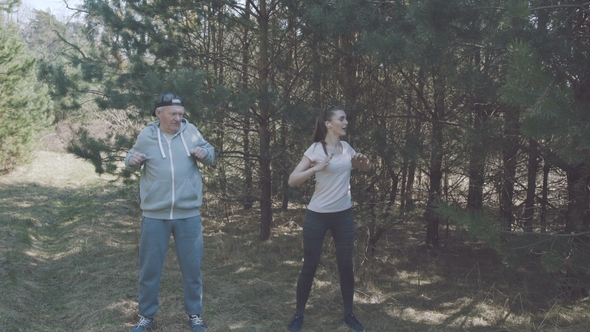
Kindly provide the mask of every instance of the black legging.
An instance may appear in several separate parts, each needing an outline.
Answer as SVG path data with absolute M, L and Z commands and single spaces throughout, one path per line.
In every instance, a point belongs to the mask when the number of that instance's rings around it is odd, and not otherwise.
M 343 299 L 344 309 L 344 314 L 352 314 L 353 310 L 354 281 L 353 262 L 352 257 L 354 245 L 354 237 L 355 229 L 352 208 L 344 211 L 332 213 L 318 213 L 307 209 L 303 229 L 304 255 L 304 260 L 297 284 L 297 298 L 296 315 L 303 315 L 309 296 L 316 271 L 319 264 L 322 252 L 324 237 L 329 229 L 333 238 L 336 250 L 336 257 L 340 280 L 340 286 Z

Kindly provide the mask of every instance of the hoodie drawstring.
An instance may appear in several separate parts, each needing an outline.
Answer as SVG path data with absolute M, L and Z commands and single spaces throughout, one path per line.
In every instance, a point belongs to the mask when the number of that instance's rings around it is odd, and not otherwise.
M 166 156 L 163 149 L 160 130 L 161 129 L 157 128 L 158 137 L 158 141 L 161 154 L 163 159 L 167 158 L 166 157 Z
M 158 141 L 161 154 L 163 159 L 166 159 L 166 157 L 162 144 L 161 136 L 161 132 L 159 128 L 157 128 L 158 137 Z M 180 136 L 184 147 L 188 157 L 192 156 L 191 155 L 187 145 L 184 137 L 183 132 L 180 132 Z
M 183 135 L 183 132 L 180 132 L 181 139 L 188 157 L 192 156 L 191 155 L 188 148 Z

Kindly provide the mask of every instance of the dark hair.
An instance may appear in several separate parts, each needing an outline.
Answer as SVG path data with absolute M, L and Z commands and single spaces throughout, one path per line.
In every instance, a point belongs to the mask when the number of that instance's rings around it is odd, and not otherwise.
M 328 106 L 324 108 L 318 116 L 316 120 L 316 124 L 313 139 L 314 142 L 321 142 L 324 151 L 327 155 L 326 143 L 325 140 L 328 130 L 326 126 L 325 121 L 330 121 L 333 117 L 335 112 L 344 109 L 341 107 L 332 105 L 328 105 Z

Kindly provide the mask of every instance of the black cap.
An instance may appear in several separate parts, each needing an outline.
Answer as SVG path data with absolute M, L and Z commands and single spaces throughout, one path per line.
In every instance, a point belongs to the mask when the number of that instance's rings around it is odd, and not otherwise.
M 156 103 L 155 102 L 155 107 L 152 113 L 153 116 L 156 116 L 155 112 L 158 107 L 169 106 L 173 105 L 184 106 L 182 99 L 177 95 L 171 92 L 165 92 L 158 97 Z

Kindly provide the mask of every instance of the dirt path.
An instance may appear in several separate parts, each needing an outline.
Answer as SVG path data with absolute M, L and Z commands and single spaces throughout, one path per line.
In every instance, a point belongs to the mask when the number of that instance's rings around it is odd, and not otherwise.
M 128 205 L 118 192 L 118 186 L 96 175 L 91 165 L 69 154 L 41 151 L 34 162 L 0 178 L 0 284 L 2 291 L 0 297 L 0 331 L 53 331 L 96 330 L 97 326 L 112 326 L 105 330 L 120 330 L 120 320 L 116 318 L 134 306 L 130 300 L 119 312 L 113 312 L 113 297 L 109 296 L 108 284 L 119 279 L 126 266 L 132 272 L 134 261 L 133 255 L 134 239 L 133 226 L 130 221 Z M 133 277 L 129 276 L 121 289 L 134 289 Z M 96 324 L 96 319 L 104 320 L 104 324 Z M 127 255 L 128 262 L 121 261 Z

